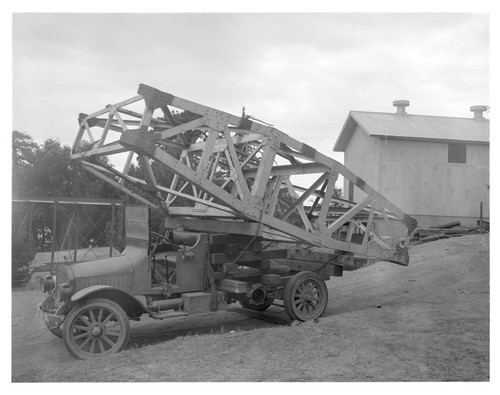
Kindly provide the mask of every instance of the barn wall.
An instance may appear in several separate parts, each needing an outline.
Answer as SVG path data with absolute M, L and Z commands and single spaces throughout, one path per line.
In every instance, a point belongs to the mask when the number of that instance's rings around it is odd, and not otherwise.
M 379 138 L 369 136 L 357 126 L 345 150 L 344 163 L 346 167 L 364 180 L 368 184 L 377 190 L 379 189 Z M 354 201 L 361 201 L 366 195 L 354 186 Z M 343 194 L 344 198 L 348 199 L 349 184 L 348 180 L 344 179 L 344 185 Z
M 471 218 L 470 224 L 479 216 L 479 205 L 483 200 L 483 215 L 489 217 L 489 194 L 486 186 L 489 182 L 489 149 L 488 145 L 467 144 L 467 164 L 448 164 L 448 144 L 433 142 L 408 140 L 380 139 L 380 170 L 381 174 L 379 191 L 390 200 L 411 215 L 425 216 L 428 221 L 437 223 L 446 218 Z

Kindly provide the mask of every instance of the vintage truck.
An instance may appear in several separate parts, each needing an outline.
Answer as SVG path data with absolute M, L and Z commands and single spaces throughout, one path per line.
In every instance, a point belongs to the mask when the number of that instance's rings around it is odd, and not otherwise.
M 291 320 L 307 321 L 316 319 L 324 313 L 328 302 L 328 292 L 325 282 L 332 276 L 342 276 L 344 270 L 356 270 L 381 259 L 407 267 L 409 262 L 408 241 L 417 225 L 415 221 L 343 165 L 266 123 L 245 115 L 238 117 L 141 84 L 136 96 L 90 114 L 80 114 L 78 133 L 72 148 L 72 158 L 80 162 L 85 169 L 137 200 L 140 206 L 127 206 L 125 210 L 126 247 L 119 256 L 92 262 L 65 263 L 59 266 L 55 276 L 48 275 L 41 278 L 41 291 L 48 294 L 38 307 L 38 312 L 51 332 L 62 339 L 68 351 L 77 358 L 88 359 L 120 351 L 127 343 L 130 330 L 129 320 L 138 320 L 145 315 L 158 319 L 211 312 L 224 304 L 239 302 L 244 308 L 263 311 L 273 304 L 283 307 Z M 335 183 L 340 175 L 351 182 L 360 192 L 360 202 L 347 201 L 335 195 Z M 154 206 L 164 214 L 165 235 L 150 231 L 150 210 Z M 99 158 L 126 153 L 127 158 L 122 172 Z M 144 169 L 142 178 L 128 172 L 134 156 Z M 169 185 L 161 185 L 159 170 L 170 172 Z M 142 103 L 142 111 L 129 108 Z M 295 179 L 301 177 L 302 186 L 294 184 Z

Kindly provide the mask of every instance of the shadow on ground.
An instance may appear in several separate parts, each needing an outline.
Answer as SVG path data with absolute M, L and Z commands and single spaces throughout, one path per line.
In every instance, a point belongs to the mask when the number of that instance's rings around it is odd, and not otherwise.
M 140 347 L 170 340 L 180 337 L 207 334 L 218 334 L 229 333 L 235 331 L 248 331 L 259 328 L 265 328 L 290 325 L 292 321 L 287 317 L 283 310 L 278 307 L 273 307 L 264 312 L 254 311 L 235 306 L 223 310 L 218 312 L 179 318 L 172 320 L 159 321 L 151 319 L 144 320 L 139 323 L 132 323 L 130 339 L 127 349 Z

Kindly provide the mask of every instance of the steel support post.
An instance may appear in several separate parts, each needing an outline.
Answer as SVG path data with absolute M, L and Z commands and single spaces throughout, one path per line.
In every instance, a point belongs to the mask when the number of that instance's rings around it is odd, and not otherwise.
M 32 221 L 33 207 L 33 203 L 30 203 L 29 208 L 29 215 L 28 234 L 28 245 L 29 251 L 31 251 L 32 245 Z
M 77 260 L 78 242 L 78 234 L 79 214 L 79 206 L 77 203 L 75 206 L 73 226 L 74 230 L 74 262 L 78 261 Z
M 110 242 L 109 257 L 112 257 L 113 249 L 113 242 L 115 231 L 115 204 L 112 204 L 111 207 L 111 229 Z
M 57 200 L 54 204 L 53 224 L 52 231 L 52 241 L 51 262 L 51 275 L 55 274 L 54 273 L 54 260 L 56 236 L 57 213 L 58 206 L 58 204 Z

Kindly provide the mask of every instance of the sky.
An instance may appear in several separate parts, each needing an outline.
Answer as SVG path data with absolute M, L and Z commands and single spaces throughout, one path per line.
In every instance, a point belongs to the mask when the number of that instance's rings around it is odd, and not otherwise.
M 323 153 L 342 161 L 342 154 L 333 153 L 332 149 L 350 110 L 395 112 L 392 102 L 399 99 L 409 100 L 408 113 L 445 116 L 472 117 L 469 106 L 481 104 L 489 105 L 489 15 L 485 13 L 164 13 L 136 14 L 92 13 L 13 13 L 12 38 L 13 129 L 29 134 L 38 142 L 57 137 L 63 144 L 71 145 L 77 133 L 79 112 L 89 113 L 135 95 L 139 84 L 144 83 L 183 98 L 238 115 L 244 105 L 247 113 L 314 147 Z

